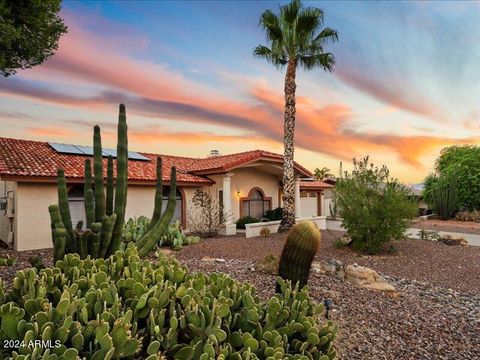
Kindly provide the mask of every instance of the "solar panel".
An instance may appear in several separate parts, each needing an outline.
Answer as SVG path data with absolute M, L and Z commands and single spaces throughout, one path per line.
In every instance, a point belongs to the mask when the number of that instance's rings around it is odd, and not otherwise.
M 83 154 L 91 156 L 93 156 L 93 147 L 77 145 L 75 145 L 76 148 L 80 150 Z
M 134 160 L 141 160 L 146 161 L 150 160 L 150 159 L 136 152 L 130 152 L 129 150 L 128 154 L 128 158 Z
M 85 155 L 89 156 L 93 156 L 93 147 L 86 146 L 65 144 L 53 143 L 50 142 L 49 144 L 56 152 L 66 154 Z M 136 160 L 149 161 L 150 159 L 136 152 L 130 151 L 128 154 L 128 158 L 132 160 Z M 102 149 L 102 155 L 105 157 L 111 156 L 115 158 L 117 157 L 117 151 L 114 149 Z
M 84 153 L 76 147 L 72 145 L 67 144 L 51 143 L 52 142 L 48 143 L 56 152 L 65 154 L 69 154 L 84 155 Z

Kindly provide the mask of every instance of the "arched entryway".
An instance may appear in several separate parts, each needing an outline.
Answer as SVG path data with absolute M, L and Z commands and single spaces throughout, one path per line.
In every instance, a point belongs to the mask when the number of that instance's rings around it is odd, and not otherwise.
M 271 210 L 271 197 L 266 197 L 265 194 L 261 188 L 255 187 L 250 190 L 247 197 L 240 198 L 240 217 L 249 216 L 260 219 L 265 216 L 266 211 Z

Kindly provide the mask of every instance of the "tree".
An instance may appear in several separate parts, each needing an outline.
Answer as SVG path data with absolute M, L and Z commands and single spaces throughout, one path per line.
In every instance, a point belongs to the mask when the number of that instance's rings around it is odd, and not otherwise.
M 330 169 L 324 167 L 321 169 L 319 169 L 318 167 L 314 169 L 314 178 L 315 176 L 316 180 L 321 181 L 328 175 L 329 175 Z
M 416 202 L 410 195 L 410 190 L 396 179 L 390 178 L 389 171 L 386 166 L 379 167 L 369 163 L 369 157 L 359 160 L 353 159 L 354 168 L 351 173 L 345 172 L 336 182 L 336 201 L 338 205 L 339 214 L 342 219 L 342 224 L 352 239 L 352 248 L 368 253 L 376 253 L 380 251 L 383 245 L 393 239 L 403 239 L 405 231 L 418 211 Z
M 296 112 L 296 75 L 297 67 L 303 67 L 306 71 L 319 67 L 326 71 L 332 71 L 335 60 L 332 54 L 324 51 L 324 45 L 329 41 L 333 42 L 338 40 L 337 31 L 328 27 L 322 28 L 324 15 L 321 9 L 310 7 L 304 8 L 300 0 L 294 0 L 287 4 L 280 7 L 279 15 L 275 14 L 270 10 L 266 10 L 261 16 L 259 24 L 265 31 L 269 46 L 259 45 L 253 51 L 253 56 L 265 59 L 278 68 L 287 67 L 284 85 L 285 104 L 284 117 L 284 153 L 283 176 L 283 216 L 279 231 L 286 231 L 295 223 L 294 184 L 294 136 Z
M 42 63 L 52 55 L 58 47 L 58 42 L 62 34 L 67 33 L 67 28 L 58 14 L 61 8 L 61 0 L 0 0 L 0 74 L 6 77 L 16 73 L 17 69 L 22 69 L 29 68 Z
M 216 236 L 225 225 L 227 220 L 231 217 L 231 214 L 224 214 L 223 209 L 217 200 L 213 199 L 210 193 L 209 193 L 198 188 L 194 193 L 188 213 L 190 214 L 188 222 L 188 228 L 193 233 L 205 237 L 211 237 Z
M 456 201 L 451 205 L 456 207 L 453 212 L 449 210 L 441 215 L 442 218 L 448 214 L 452 216 L 455 211 L 462 209 L 471 211 L 480 209 L 480 147 L 471 145 L 454 145 L 442 149 L 440 155 L 436 161 L 435 166 L 435 172 L 427 177 L 424 182 L 425 184 L 424 195 L 427 203 L 435 209 L 435 200 L 434 196 L 438 186 L 444 186 L 445 183 L 453 182 L 454 186 Z

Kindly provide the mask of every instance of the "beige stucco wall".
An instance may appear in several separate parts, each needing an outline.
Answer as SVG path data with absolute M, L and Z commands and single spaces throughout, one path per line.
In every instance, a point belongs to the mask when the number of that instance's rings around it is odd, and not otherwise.
M 257 187 L 262 189 L 266 197 L 272 197 L 271 205 L 272 209 L 278 208 L 278 201 L 279 179 L 277 176 L 261 170 L 261 168 L 255 167 L 247 167 L 245 168 L 240 168 L 230 171 L 234 174 L 231 178 L 231 191 L 230 195 L 232 200 L 232 221 L 235 222 L 240 216 L 240 197 L 247 197 L 252 188 Z M 218 197 L 219 190 L 223 190 L 223 174 L 219 175 L 208 176 L 217 183 L 211 189 L 213 195 L 214 194 Z M 236 192 L 241 192 L 239 197 Z
M 57 191 L 56 184 L 22 183 L 18 183 L 15 195 L 16 202 L 15 211 L 15 250 L 19 251 L 46 248 L 52 247 L 50 227 L 50 219 L 47 206 L 57 203 Z
M 155 188 L 154 186 L 137 186 L 129 185 L 127 192 L 127 204 L 125 218 L 126 219 L 137 217 L 144 215 L 150 218 L 152 216 L 154 204 Z

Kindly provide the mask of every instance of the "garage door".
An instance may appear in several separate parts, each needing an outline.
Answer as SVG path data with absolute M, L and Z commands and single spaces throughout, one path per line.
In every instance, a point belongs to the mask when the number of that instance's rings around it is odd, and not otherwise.
M 303 192 L 302 191 L 300 200 L 301 208 L 301 213 L 302 217 L 318 216 L 318 208 L 317 193 L 311 192 Z

